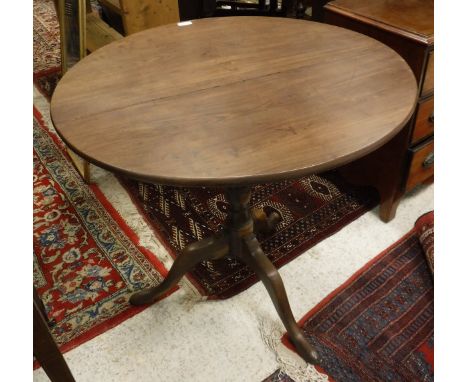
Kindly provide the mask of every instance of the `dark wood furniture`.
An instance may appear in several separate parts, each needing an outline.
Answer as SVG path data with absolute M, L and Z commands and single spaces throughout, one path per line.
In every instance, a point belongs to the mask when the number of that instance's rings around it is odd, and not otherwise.
M 280 275 L 261 249 L 255 235 L 255 228 L 272 228 L 281 217 L 250 213 L 249 202 L 251 185 L 307 175 L 331 169 L 358 158 L 380 147 L 397 134 L 412 115 L 417 100 L 417 84 L 409 67 L 394 51 L 368 37 L 328 25 L 293 19 L 265 17 L 225 17 L 196 20 L 188 26 L 168 25 L 133 35 L 102 48 L 76 65 L 59 83 L 51 100 L 51 116 L 58 133 L 71 148 L 96 165 L 141 180 L 181 186 L 220 186 L 226 188 L 230 204 L 228 225 L 214 237 L 187 246 L 175 261 L 166 279 L 160 285 L 135 293 L 130 300 L 135 305 L 151 303 L 168 290 L 198 262 L 217 259 L 226 256 L 236 256 L 250 266 L 264 283 L 287 330 L 300 355 L 309 362 L 317 362 L 318 354 L 306 341 L 293 316 Z
M 336 0 L 325 5 L 325 22 L 347 28 L 370 36 L 393 48 L 405 59 L 411 68 L 418 82 L 418 103 L 414 116 L 398 140 L 367 157 L 343 169 L 342 173 L 361 183 L 372 184 L 378 188 L 382 201 L 380 215 L 384 221 L 389 221 L 394 217 L 400 199 L 405 192 L 409 191 L 419 184 L 433 181 L 434 143 L 433 139 L 434 123 L 434 55 L 433 0 Z
M 62 355 L 49 330 L 47 318 L 42 302 L 39 297 L 35 288 L 33 288 L 33 353 L 47 375 L 52 382 L 73 382 L 75 381 L 67 364 Z
M 115 20 L 114 17 L 119 20 L 117 28 L 123 35 L 128 35 L 139 32 L 146 29 L 162 25 L 179 22 L 179 4 L 177 0 L 97 0 L 101 7 L 106 10 L 103 14 L 112 25 Z
M 281 16 L 285 16 L 291 7 L 291 0 L 285 0 L 278 2 L 278 0 L 270 0 L 267 4 L 266 0 L 212 0 L 214 7 L 213 13 L 208 16 L 228 16 L 241 15 L 243 16 L 248 15 Z
M 295 2 L 294 0 L 284 0 L 282 1 L 272 0 L 268 3 L 264 0 L 252 1 L 248 0 L 166 0 L 167 4 L 171 4 L 174 9 L 178 8 L 177 10 L 180 21 L 185 21 L 208 17 L 257 15 L 262 16 L 285 16 L 292 13 Z M 98 0 L 102 10 L 103 19 L 120 33 L 124 35 L 128 35 L 128 27 L 126 28 L 125 18 L 128 19 L 132 16 L 122 11 L 121 0 Z M 168 22 L 148 23 L 145 24 L 153 26 L 162 25 Z M 144 6 L 138 5 L 138 9 L 145 9 Z M 136 20 L 142 20 L 141 16 L 137 15 Z M 151 1 L 156 4 L 156 2 L 151 0 L 138 0 L 141 1 Z M 158 7 L 167 7 L 164 3 Z M 139 30 L 146 29 L 140 27 Z M 146 12 L 150 14 L 155 12 Z M 134 2 L 136 0 L 129 0 Z
M 312 7 L 312 12 L 311 17 L 307 16 L 307 20 L 308 19 L 321 22 L 323 21 L 323 6 L 331 0 L 295 0 L 296 18 L 306 18 L 305 12 L 308 7 Z

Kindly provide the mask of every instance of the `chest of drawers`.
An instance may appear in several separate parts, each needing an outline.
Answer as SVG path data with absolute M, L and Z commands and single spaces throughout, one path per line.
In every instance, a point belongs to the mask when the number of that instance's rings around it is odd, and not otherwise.
M 324 22 L 360 32 L 381 41 L 399 53 L 411 67 L 419 85 L 419 100 L 413 116 L 408 124 L 397 137 L 376 152 L 342 169 L 342 173 L 352 181 L 374 185 L 378 189 L 381 199 L 380 214 L 381 220 L 388 221 L 394 217 L 401 196 L 419 184 L 433 181 L 434 170 L 434 99 L 434 55 L 433 0 L 335 0 L 324 6 Z

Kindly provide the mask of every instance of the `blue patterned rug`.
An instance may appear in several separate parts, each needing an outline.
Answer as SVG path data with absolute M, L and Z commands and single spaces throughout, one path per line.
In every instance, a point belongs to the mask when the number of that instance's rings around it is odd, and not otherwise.
M 371 382 L 382 381 L 434 381 L 434 287 L 432 275 L 420 242 L 420 225 L 433 218 L 432 212 L 419 218 L 413 230 L 388 249 L 374 259 L 339 288 L 333 292 L 303 318 L 300 323 L 308 339 L 317 349 L 322 358 L 318 370 L 328 375 L 331 381 L 342 382 L 365 381 Z M 291 377 L 278 370 L 264 382 L 294 382 Z M 292 347 L 284 336 L 283 341 L 288 347 Z

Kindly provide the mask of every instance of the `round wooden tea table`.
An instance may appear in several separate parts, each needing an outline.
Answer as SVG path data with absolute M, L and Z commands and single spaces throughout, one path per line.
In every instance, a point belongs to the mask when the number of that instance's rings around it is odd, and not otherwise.
M 281 217 L 276 214 L 269 216 L 249 209 L 250 185 L 310 175 L 337 167 L 373 151 L 391 139 L 409 120 L 416 102 L 417 86 L 410 68 L 394 51 L 373 39 L 341 28 L 302 20 L 266 17 L 229 17 L 196 20 L 190 23 L 169 25 L 137 33 L 97 50 L 70 69 L 57 86 L 51 102 L 51 115 L 57 131 L 70 148 L 85 159 L 108 170 L 148 182 L 182 186 L 223 186 L 230 202 L 230 214 L 225 229 L 215 236 L 187 246 L 176 259 L 167 277 L 161 284 L 132 294 L 130 301 L 133 305 L 149 304 L 165 293 L 199 262 L 230 256 L 239 258 L 254 270 L 265 286 L 287 331 L 299 354 L 308 362 L 317 363 L 319 358 L 316 351 L 306 340 L 295 320 L 279 273 L 261 249 L 255 233 L 257 228 L 272 229 Z

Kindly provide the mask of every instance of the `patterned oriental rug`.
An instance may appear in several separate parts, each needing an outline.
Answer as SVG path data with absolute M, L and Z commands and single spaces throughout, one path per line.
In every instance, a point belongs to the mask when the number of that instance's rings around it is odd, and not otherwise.
M 49 100 L 57 84 L 61 77 L 61 61 L 60 32 L 58 20 L 53 0 L 33 0 L 33 81 L 39 91 Z M 91 0 L 91 5 L 94 12 L 99 13 L 99 6 L 96 0 Z
M 346 184 L 332 172 L 321 176 L 312 176 L 294 180 L 255 186 L 252 195 L 252 207 L 261 208 L 267 213 L 275 211 L 280 214 L 281 220 L 273 233 L 266 235 L 258 235 L 262 248 L 275 265 L 279 267 L 292 260 L 320 241 L 333 234 L 375 206 L 378 200 L 377 194 L 372 188 L 352 187 Z M 222 229 L 226 216 L 228 206 L 223 190 L 214 188 L 180 188 L 143 183 L 129 180 L 122 180 L 140 209 L 154 229 L 155 233 L 167 247 L 170 254 L 175 258 L 186 245 L 211 235 Z M 256 275 L 241 262 L 234 259 L 221 259 L 201 263 L 189 274 L 189 278 L 202 294 L 212 299 L 224 299 L 240 293 L 258 281 Z
M 134 234 L 96 186 L 88 187 L 83 181 L 69 160 L 62 142 L 44 123 L 38 110 L 34 108 L 33 131 L 34 137 L 33 164 L 33 214 L 34 284 L 44 304 L 49 319 L 51 332 L 62 352 L 67 351 L 111 328 L 142 310 L 129 305 L 128 300 L 132 291 L 159 283 L 168 274 L 156 256 L 138 244 L 138 236 Z
M 52 0 L 33 0 L 33 79 L 34 83 L 44 96 L 50 99 L 54 89 L 60 78 L 61 70 L 60 43 L 60 31 L 54 4 Z
M 307 339 L 316 346 L 322 357 L 321 366 L 316 368 L 329 376 L 329 380 L 339 382 L 366 381 L 370 382 L 385 381 L 434 381 L 434 285 L 431 271 L 419 239 L 425 232 L 421 227 L 433 225 L 434 217 L 433 212 L 429 212 L 418 219 L 413 229 L 405 236 L 366 265 L 307 314 L 300 322 L 306 334 Z M 291 377 L 280 371 L 276 372 L 263 382 L 295 382 Z M 283 342 L 292 349 L 292 344 L 283 336 Z

